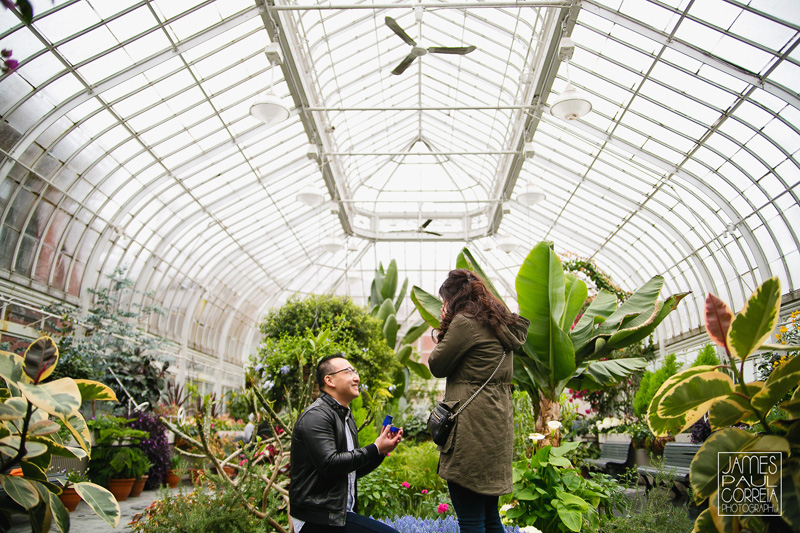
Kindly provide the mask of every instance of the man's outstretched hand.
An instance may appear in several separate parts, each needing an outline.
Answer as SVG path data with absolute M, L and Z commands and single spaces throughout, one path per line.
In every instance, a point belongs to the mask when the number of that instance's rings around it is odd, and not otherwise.
M 380 434 L 374 443 L 378 449 L 380 454 L 386 455 L 394 450 L 402 439 L 403 431 L 401 427 L 397 432 L 391 432 L 391 426 L 389 425 L 383 427 Z

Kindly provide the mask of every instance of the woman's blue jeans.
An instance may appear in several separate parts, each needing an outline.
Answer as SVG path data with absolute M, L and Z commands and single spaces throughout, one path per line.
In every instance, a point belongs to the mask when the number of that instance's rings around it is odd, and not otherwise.
M 451 498 L 458 520 L 460 533 L 505 533 L 499 514 L 498 505 L 499 496 L 490 496 L 479 494 L 452 482 L 447 482 Z

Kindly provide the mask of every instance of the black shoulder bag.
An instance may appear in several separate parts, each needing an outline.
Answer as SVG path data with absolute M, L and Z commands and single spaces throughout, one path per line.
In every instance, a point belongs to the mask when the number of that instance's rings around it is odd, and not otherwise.
M 430 414 L 427 422 L 427 426 L 433 440 L 436 444 L 441 446 L 445 444 L 455 422 L 455 419 L 491 380 L 504 361 L 506 353 L 505 351 L 498 365 L 489 377 L 473 395 L 455 412 L 444 402 L 438 402 Z

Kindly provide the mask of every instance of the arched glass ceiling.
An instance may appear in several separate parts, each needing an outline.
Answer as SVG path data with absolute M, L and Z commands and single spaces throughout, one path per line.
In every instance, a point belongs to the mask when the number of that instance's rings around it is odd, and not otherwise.
M 698 331 L 704 294 L 714 291 L 737 309 L 761 279 L 780 276 L 786 300 L 796 301 L 800 272 L 798 185 L 798 36 L 800 9 L 794 2 L 682 1 L 358 2 L 344 4 L 250 0 L 35 0 L 33 25 L 26 26 L 12 10 L 0 10 L 0 47 L 12 50 L 20 68 L 0 78 L 0 287 L 3 293 L 34 301 L 56 299 L 78 304 L 116 268 L 125 265 L 141 290 L 151 291 L 169 312 L 150 327 L 214 362 L 240 364 L 259 339 L 253 326 L 267 310 L 296 293 L 337 292 L 364 302 L 375 266 L 395 259 L 410 282 L 434 291 L 466 242 L 511 299 L 515 273 L 531 244 L 552 239 L 558 251 L 592 259 L 625 289 L 633 289 L 657 273 L 666 277 L 665 293 L 693 291 L 658 331 L 666 341 Z M 548 111 L 569 80 L 592 99 L 593 111 L 579 120 L 564 123 Z M 400 75 L 389 74 L 412 48 L 384 23 L 388 15 L 423 47 L 476 46 L 467 55 L 425 54 Z M 269 128 L 248 115 L 252 100 L 270 88 L 292 109 L 290 119 Z M 546 200 L 530 208 L 518 202 L 516 196 L 531 184 L 546 193 Z M 309 186 L 323 195 L 323 204 L 311 208 L 296 199 Z M 494 247 L 501 237 L 511 237 L 522 245 L 508 255 Z M 566 35 L 576 43 L 567 71 L 560 39 Z M 278 44 L 280 65 L 264 54 L 270 41 Z M 322 247 L 331 237 L 343 247 L 334 253 Z

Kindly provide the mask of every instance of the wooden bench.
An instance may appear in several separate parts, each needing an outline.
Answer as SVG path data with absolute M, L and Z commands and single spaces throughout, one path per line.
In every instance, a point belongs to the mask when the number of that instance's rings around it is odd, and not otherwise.
M 601 456 L 597 459 L 586 459 L 587 465 L 596 469 L 610 474 L 614 472 L 621 471 L 627 466 L 632 465 L 631 450 L 631 445 L 630 441 L 618 442 L 607 442 L 601 444 Z
M 699 444 L 669 442 L 665 446 L 663 456 L 663 466 L 661 469 L 651 466 L 642 466 L 638 467 L 638 472 L 644 479 L 647 494 L 656 484 L 656 476 L 660 473 L 674 478 L 675 482 L 681 485 L 683 490 L 676 491 L 674 486 L 669 490 L 679 497 L 681 492 L 685 492 L 685 488 L 689 483 L 690 469 L 691 463 L 695 455 L 702 445 Z

